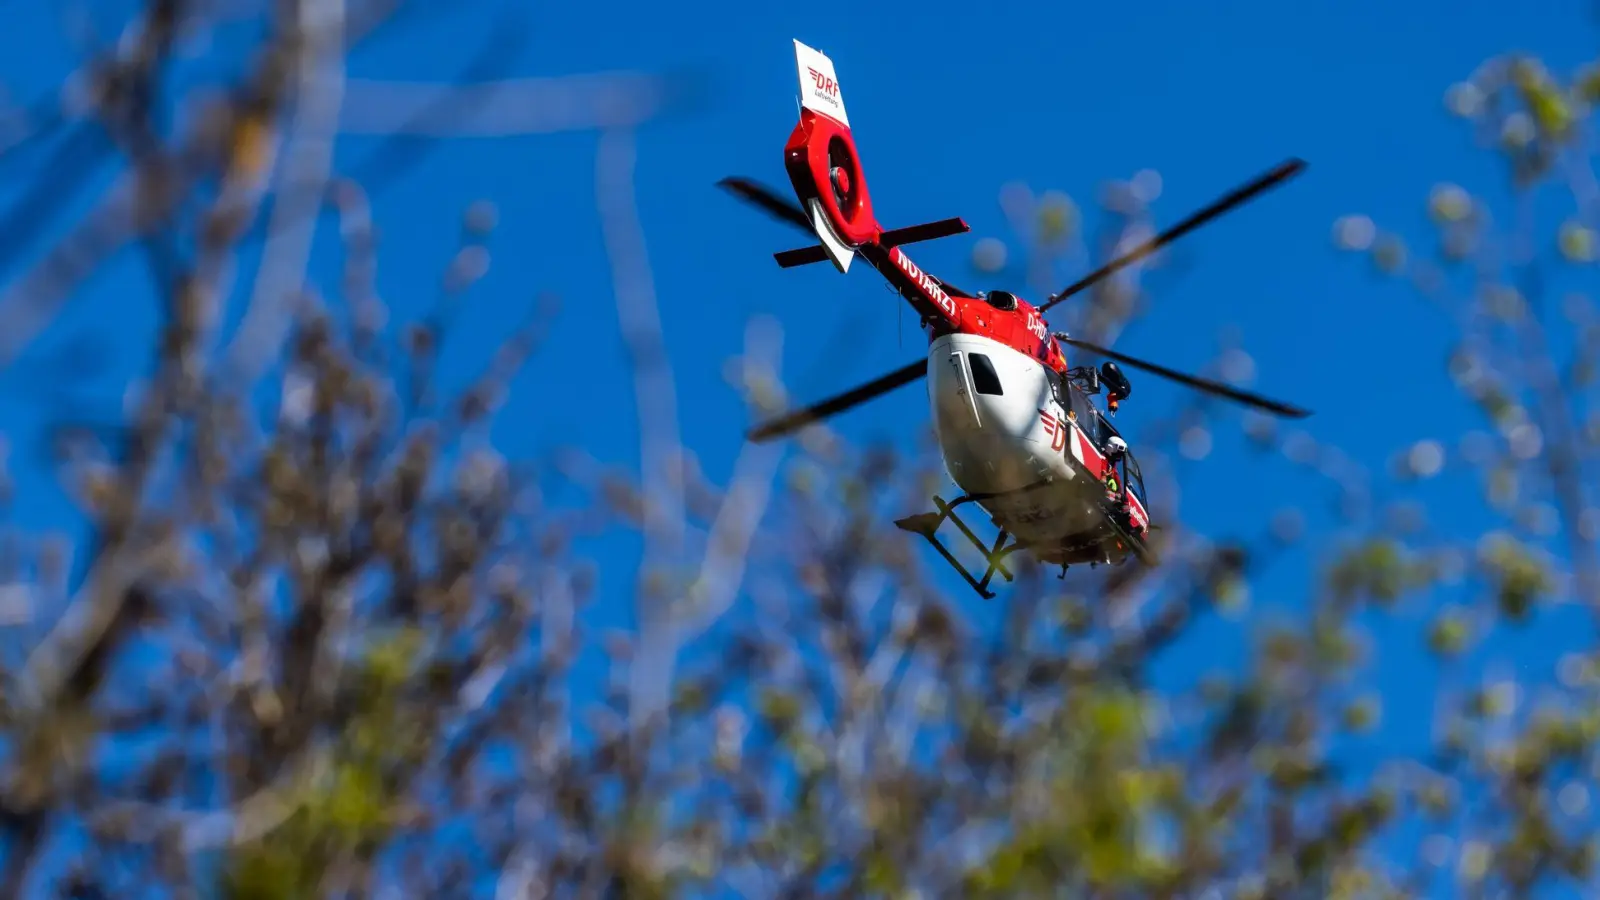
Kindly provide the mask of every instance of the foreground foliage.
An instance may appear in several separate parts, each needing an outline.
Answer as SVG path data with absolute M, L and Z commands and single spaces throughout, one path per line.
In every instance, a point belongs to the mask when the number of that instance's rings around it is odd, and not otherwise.
M 549 320 L 545 303 L 464 389 L 449 391 L 434 378 L 449 315 L 391 329 L 370 281 L 376 245 L 360 185 L 331 181 L 346 257 L 337 302 L 297 294 L 264 377 L 208 352 L 228 262 L 251 233 L 291 72 L 325 44 L 287 25 L 232 94 L 171 145 L 150 127 L 147 100 L 184 19 L 177 4 L 157 3 L 104 79 L 95 111 L 128 151 L 142 211 L 116 238 L 145 247 L 165 305 L 149 373 L 118 422 L 61 422 L 52 459 L 89 525 L 79 548 L 8 527 L 7 578 L 38 598 L 59 596 L 72 614 L 15 631 L 7 653 L 0 819 L 6 897 L 30 887 L 67 896 L 137 896 L 150 886 L 222 885 L 228 897 L 273 898 L 404 889 L 409 895 L 674 896 L 727 888 L 747 896 L 1414 896 L 1445 888 L 1466 896 L 1596 884 L 1592 788 L 1600 743 L 1599 661 L 1584 653 L 1547 661 L 1539 689 L 1495 677 L 1477 652 L 1496 636 L 1595 599 L 1595 377 L 1600 318 L 1582 294 L 1553 298 L 1551 264 L 1503 250 L 1554 243 L 1572 267 L 1596 261 L 1591 161 L 1582 138 L 1600 82 L 1592 71 L 1557 77 L 1529 58 L 1495 59 L 1448 93 L 1448 103 L 1511 167 L 1520 205 L 1533 190 L 1570 190 L 1579 212 L 1553 231 L 1506 230 L 1485 199 L 1446 185 L 1429 198 L 1440 234 L 1424 253 L 1358 215 L 1335 223 L 1335 240 L 1464 322 L 1451 373 L 1483 412 L 1485 431 L 1399 449 L 1394 472 L 1369 474 L 1308 436 L 1245 420 L 1253 447 L 1334 494 L 1337 522 L 1285 513 L 1262 540 L 1217 544 L 1173 525 L 1163 568 L 1054 577 L 1032 570 L 981 616 L 936 588 L 890 515 L 923 498 L 938 461 L 846 446 L 824 429 L 803 437 L 792 459 L 752 447 L 727 485 L 707 484 L 664 423 L 643 410 L 644 471 L 622 473 L 573 451 L 548 469 L 514 465 L 494 452 L 485 429 Z M 646 389 L 670 392 L 632 208 L 630 135 L 614 128 L 600 142 L 600 199 L 626 340 Z M 1440 723 L 1428 748 L 1388 746 L 1372 628 L 1419 611 L 1427 620 L 1420 649 L 1439 676 Z M 1025 272 L 1037 275 L 1086 240 L 1065 195 L 1007 188 Z M 1216 424 L 1199 401 L 1150 426 L 1140 453 L 1154 493 L 1177 498 L 1176 462 L 1204 454 Z M 1288 621 L 1240 624 L 1266 560 L 1314 538 L 1319 568 Z M 1407 492 L 1435 478 L 1480 492 L 1499 529 L 1481 538 L 1431 526 Z M 1249 652 L 1213 673 L 1170 672 L 1166 655 L 1217 621 L 1249 638 Z M 637 585 L 603 585 L 576 545 L 623 529 L 645 538 Z M 472 208 L 444 290 L 451 305 L 485 272 L 493 210 Z M 1139 312 L 1141 288 L 1119 280 L 1092 297 L 1073 330 L 1102 341 Z M 771 330 L 757 324 L 730 380 L 758 410 L 780 405 L 781 387 L 759 364 Z M 1097 254 L 1150 219 L 1151 181 L 1139 178 L 1113 192 Z M 636 597 L 638 633 L 588 634 L 582 611 L 599 590 Z M 560 507 L 538 486 L 558 476 L 592 502 Z M 983 240 L 973 264 L 995 272 L 1008 246 Z M 1225 374 L 1249 359 L 1228 347 Z

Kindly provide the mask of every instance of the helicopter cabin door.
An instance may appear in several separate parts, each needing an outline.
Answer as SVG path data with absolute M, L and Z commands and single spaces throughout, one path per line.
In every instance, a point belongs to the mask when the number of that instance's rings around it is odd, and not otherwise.
M 1145 494 L 1141 471 L 1134 453 L 1130 448 L 1125 450 L 1122 457 L 1116 467 L 1119 472 L 1119 480 L 1126 486 L 1126 490 L 1137 498 L 1140 504 L 1144 503 Z M 1102 436 L 1101 446 L 1113 436 L 1121 437 L 1117 429 L 1097 412 L 1096 417 Z
M 1077 447 L 1072 448 L 1073 453 L 1090 471 L 1095 478 L 1102 477 L 1103 442 L 1104 436 L 1099 425 L 1101 420 L 1098 412 L 1087 395 L 1071 385 L 1067 385 L 1064 391 L 1072 419 L 1087 439 L 1088 444 L 1095 449 L 1096 454 L 1087 454 Z

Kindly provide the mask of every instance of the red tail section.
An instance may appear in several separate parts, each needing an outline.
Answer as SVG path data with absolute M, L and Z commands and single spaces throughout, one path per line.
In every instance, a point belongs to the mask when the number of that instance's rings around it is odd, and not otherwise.
M 800 119 L 785 147 L 785 163 L 792 185 L 821 244 L 775 254 L 780 265 L 786 268 L 829 260 L 842 272 L 847 271 L 857 249 L 873 243 L 885 248 L 964 233 L 970 229 L 962 219 L 955 218 L 886 231 L 877 222 L 833 63 L 826 55 L 796 40 L 795 49 L 802 104 Z
M 795 50 L 802 105 L 800 120 L 785 146 L 785 164 L 792 184 L 822 244 L 823 251 L 841 272 L 846 271 L 858 247 L 878 241 L 882 231 L 873 214 L 872 203 L 851 130 L 833 63 L 827 56 L 795 40 Z

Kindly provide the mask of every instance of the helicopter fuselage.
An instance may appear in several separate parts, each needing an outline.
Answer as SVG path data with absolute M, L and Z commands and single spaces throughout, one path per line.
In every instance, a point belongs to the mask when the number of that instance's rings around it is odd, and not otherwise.
M 1129 550 L 1104 539 L 1105 508 L 1119 493 L 1107 486 L 1106 476 L 1112 467 L 1101 450 L 1103 439 L 1114 432 L 1082 391 L 1038 359 L 996 339 L 977 334 L 951 333 L 935 337 L 928 347 L 928 392 L 938 444 L 950 479 L 989 513 L 995 526 L 1009 532 L 1044 563 L 1118 562 Z M 1136 464 L 1128 454 L 1118 480 L 1134 479 L 1127 494 L 1130 523 L 1142 534 L 1150 525 Z
M 1051 308 L 1305 168 L 1303 160 L 1291 159 L 1096 269 L 1035 306 L 1007 291 L 969 292 L 923 270 L 901 248 L 906 245 L 969 232 L 965 220 L 950 218 L 886 229 L 877 220 L 833 63 L 825 54 L 796 40 L 794 46 L 800 117 L 784 147 L 784 165 L 798 204 L 746 178 L 725 178 L 719 185 L 821 242 L 773 254 L 781 268 L 828 262 L 842 274 L 858 259 L 877 271 L 917 314 L 929 340 L 928 355 L 818 403 L 788 411 L 749 430 L 748 440 L 763 441 L 786 435 L 926 376 L 935 431 L 947 472 L 964 495 L 949 502 L 935 494 L 933 510 L 895 519 L 896 527 L 922 536 L 985 598 L 994 577 L 1014 580 L 1006 559 L 1020 549 L 1046 564 L 1117 563 L 1131 555 L 1147 566 L 1160 564 L 1147 541 L 1152 525 L 1138 462 L 1090 398 L 1106 388 L 1106 410 L 1113 414 L 1132 388 L 1117 362 L 1279 415 L 1302 418 L 1307 411 L 1210 379 L 1196 377 L 1051 330 L 1043 317 Z M 936 536 L 946 521 L 953 521 L 988 564 L 980 576 L 968 571 Z M 980 540 L 955 511 L 969 502 L 987 511 L 1000 533 L 991 543 Z M 1068 367 L 1065 346 L 1106 358 L 1099 368 Z
M 926 272 L 898 245 L 931 225 L 900 230 L 909 237 L 890 239 L 874 217 L 848 125 L 825 110 L 804 108 L 785 148 L 786 170 L 825 252 L 842 272 L 856 255 L 876 270 L 919 315 L 930 339 L 928 365 L 930 399 L 945 465 L 954 482 L 989 513 L 995 524 L 1044 563 L 1118 562 L 1134 550 L 1109 524 L 1107 475 L 1110 468 L 1100 448 L 1100 414 L 1070 382 L 1066 355 L 1036 306 L 1007 291 L 975 295 Z M 1150 525 L 1143 497 L 1130 490 L 1129 537 L 1143 541 Z M 969 359 L 975 354 L 984 358 L 998 382 L 995 393 L 975 385 Z

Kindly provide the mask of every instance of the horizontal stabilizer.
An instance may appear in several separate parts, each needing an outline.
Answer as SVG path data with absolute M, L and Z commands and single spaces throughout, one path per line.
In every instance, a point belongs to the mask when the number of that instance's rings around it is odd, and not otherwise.
M 957 235 L 970 231 L 970 226 L 959 217 L 955 217 L 883 232 L 878 242 L 885 248 Z M 784 251 L 774 254 L 780 267 L 788 268 L 825 261 L 828 257 L 822 245 L 811 246 Z
M 970 231 L 970 226 L 959 217 L 955 217 L 887 231 L 882 234 L 880 242 L 885 248 L 957 235 Z
M 828 258 L 823 245 L 818 244 L 805 247 L 783 251 L 774 254 L 780 267 L 787 268 L 822 262 Z

